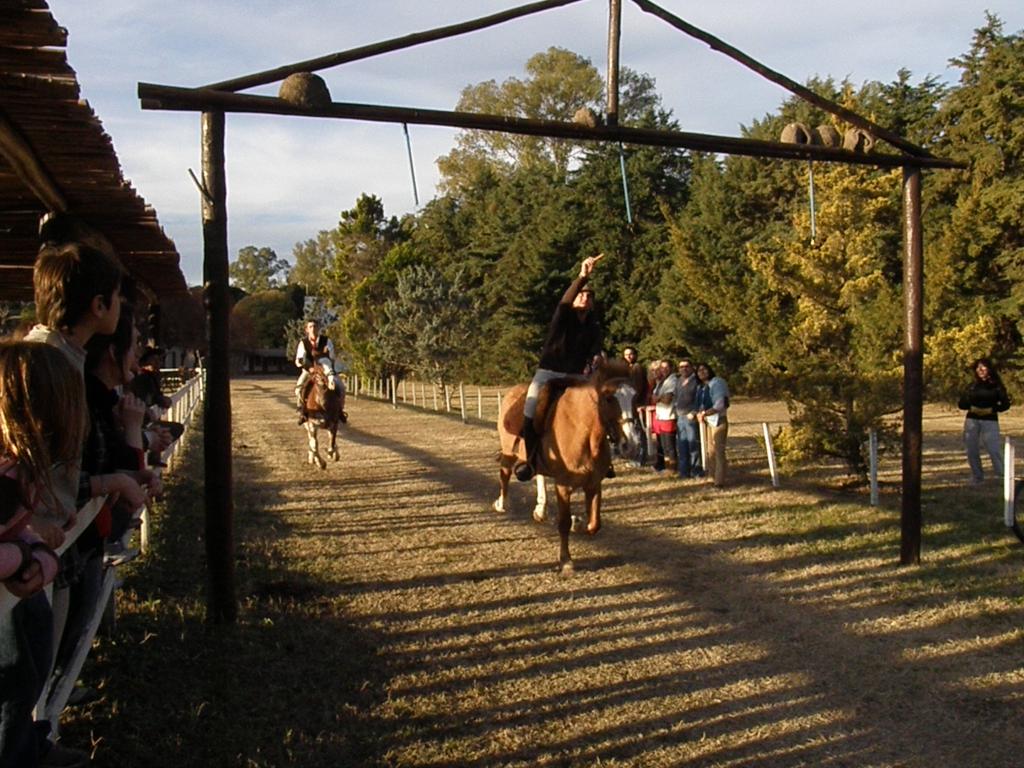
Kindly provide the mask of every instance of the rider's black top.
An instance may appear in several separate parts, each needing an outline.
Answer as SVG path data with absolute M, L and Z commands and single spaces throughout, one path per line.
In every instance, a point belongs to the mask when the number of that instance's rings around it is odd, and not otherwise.
M 586 366 L 601 350 L 603 333 L 594 310 L 587 311 L 581 318 L 581 313 L 573 308 L 572 304 L 575 298 L 587 281 L 587 276 L 580 276 L 572 283 L 563 296 L 554 313 L 542 351 L 539 366 L 544 369 L 571 374 L 582 374 Z

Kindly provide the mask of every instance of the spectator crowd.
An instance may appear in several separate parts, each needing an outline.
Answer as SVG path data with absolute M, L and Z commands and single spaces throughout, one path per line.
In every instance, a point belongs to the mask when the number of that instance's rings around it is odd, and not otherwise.
M 73 671 L 77 648 L 88 639 L 89 623 L 100 607 L 105 572 L 132 555 L 124 546 L 147 501 L 161 495 L 161 455 L 181 433 L 179 425 L 159 419 L 168 402 L 159 389 L 159 350 L 141 351 L 146 370 L 140 378 L 140 348 L 134 286 L 109 248 L 65 237 L 66 230 L 55 224 L 43 229 L 43 244 L 33 270 L 36 323 L 0 340 L 0 583 L 0 768 L 87 765 L 89 754 L 53 740 L 51 724 L 38 716 L 48 710 L 45 699 Z M 87 701 L 95 692 L 80 683 L 68 703 Z M 98 508 L 94 518 L 78 521 L 81 510 Z

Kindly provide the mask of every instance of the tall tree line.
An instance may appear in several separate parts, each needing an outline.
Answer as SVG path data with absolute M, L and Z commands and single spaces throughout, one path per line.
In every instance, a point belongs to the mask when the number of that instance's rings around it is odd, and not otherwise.
M 289 281 L 326 300 L 342 318 L 331 331 L 363 373 L 428 373 L 440 379 L 488 382 L 520 380 L 529 374 L 555 304 L 584 255 L 607 253 L 594 279 L 611 351 L 638 344 L 643 357 L 690 355 L 714 363 L 738 392 L 783 397 L 793 412 L 793 426 L 780 440 L 793 457 L 809 452 L 839 455 L 856 471 L 864 469 L 860 446 L 868 428 L 893 428 L 901 380 L 901 195 L 899 173 L 860 167 L 700 155 L 672 149 L 606 145 L 468 131 L 439 163 L 442 191 L 415 216 L 387 218 L 382 201 L 364 194 L 335 227 L 297 245 Z M 1018 366 L 1023 278 L 1024 41 L 989 15 L 966 53 L 954 59 L 961 81 L 950 86 L 900 70 L 891 83 L 812 80 L 808 86 L 943 156 L 965 162 L 966 170 L 925 173 L 926 371 L 930 397 L 947 399 L 963 384 L 971 358 L 991 354 L 1012 372 Z M 523 77 L 466 87 L 457 108 L 557 120 L 602 110 L 603 80 L 591 61 L 555 47 L 530 58 Z M 620 124 L 669 130 L 679 127 L 647 75 L 626 70 L 621 74 Z M 776 140 L 789 122 L 849 127 L 802 101 L 792 99 L 741 129 L 746 137 Z M 813 170 L 815 207 L 812 233 L 808 178 Z M 431 338 L 416 344 L 406 338 L 413 327 Z

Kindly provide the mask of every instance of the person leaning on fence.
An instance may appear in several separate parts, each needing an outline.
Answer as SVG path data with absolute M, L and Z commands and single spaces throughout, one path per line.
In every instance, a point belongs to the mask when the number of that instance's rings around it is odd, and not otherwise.
M 666 456 L 672 456 L 678 466 L 678 459 L 676 455 L 676 411 L 674 405 L 677 377 L 671 370 L 671 364 L 666 360 L 660 360 L 656 377 L 656 383 L 652 393 L 652 403 L 655 408 L 652 429 L 657 441 L 657 450 L 654 470 L 660 473 L 666 469 Z
M 583 259 L 578 275 L 566 290 L 554 312 L 541 353 L 539 364 L 527 391 L 521 435 L 525 443 L 526 461 L 516 465 L 514 472 L 519 481 L 529 481 L 536 473 L 540 438 L 533 423 L 541 390 L 548 381 L 561 378 L 583 379 L 585 371 L 601 353 L 603 333 L 594 308 L 594 292 L 588 281 L 596 264 L 604 255 L 600 254 Z
M 326 335 L 319 332 L 319 323 L 315 320 L 308 320 L 305 325 L 305 334 L 296 347 L 295 364 L 301 371 L 296 383 L 295 390 L 300 426 L 307 420 L 305 405 L 305 390 L 314 366 L 319 364 L 326 376 L 334 382 L 334 387 L 341 397 L 342 423 L 348 420 L 344 410 L 345 400 L 345 384 L 334 371 L 335 349 L 333 343 Z
M 730 395 L 727 384 L 722 378 L 718 377 L 710 366 L 702 363 L 697 366 L 697 376 L 702 385 L 700 396 L 700 409 L 697 415 L 699 421 L 708 425 L 706 432 L 708 439 L 708 466 L 705 471 L 712 474 L 714 486 L 720 488 L 724 486 L 727 466 L 726 452 L 728 432 L 728 422 L 727 413 Z
M 130 391 L 142 401 L 146 408 L 145 433 L 148 452 L 147 460 L 150 465 L 156 467 L 167 466 L 162 460 L 162 452 L 175 441 L 180 438 L 184 431 L 184 425 L 178 422 L 162 420 L 163 411 L 172 405 L 171 399 L 162 392 L 160 365 L 163 357 L 163 349 L 149 346 L 138 354 L 138 370 L 130 380 Z
M 678 363 L 674 403 L 677 419 L 677 472 L 679 477 L 684 479 L 704 476 L 701 462 L 699 425 L 697 421 L 698 404 L 697 399 L 699 384 L 691 359 L 685 358 Z
M 53 613 L 43 587 L 53 581 L 58 571 L 58 559 L 53 549 L 63 544 L 63 532 L 57 528 L 46 542 L 32 524 L 38 513 L 58 505 L 51 467 L 78 460 L 86 427 L 86 412 L 83 393 L 73 366 L 56 348 L 39 342 L 0 341 L 0 582 L 20 601 L 11 608 L 0 608 L 0 768 L 31 768 L 41 765 L 86 765 L 88 754 L 48 742 L 49 723 L 34 721 L 33 710 L 49 676 L 54 642 Z
M 983 444 L 991 460 L 994 474 L 998 479 L 1004 472 L 998 414 L 1009 409 L 1010 401 L 1005 388 L 993 363 L 989 358 L 979 358 L 972 363 L 973 381 L 960 398 L 958 404 L 959 409 L 967 411 L 964 427 L 964 440 L 967 460 L 971 471 L 971 483 L 980 484 L 985 480 L 979 447 Z
M 623 351 L 623 357 L 629 365 L 629 381 L 635 392 L 631 406 L 632 410 L 631 415 L 636 434 L 640 435 L 640 452 L 635 465 L 639 467 L 645 465 L 647 458 L 647 449 L 646 432 L 639 408 L 646 406 L 649 396 L 649 385 L 646 368 L 638 363 L 637 351 L 635 347 L 626 347 Z

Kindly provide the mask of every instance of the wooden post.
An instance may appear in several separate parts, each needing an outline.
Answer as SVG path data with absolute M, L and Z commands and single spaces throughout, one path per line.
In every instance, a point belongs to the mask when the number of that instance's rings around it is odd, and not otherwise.
M 872 429 L 869 432 L 869 460 L 870 482 L 870 506 L 879 506 L 878 465 L 878 438 L 876 430 Z
M 407 389 L 406 380 L 403 378 L 401 382 L 401 395 L 402 403 L 405 404 L 407 403 Z
M 466 416 L 465 397 L 464 384 L 460 380 L 459 387 L 460 411 L 461 419 L 464 424 L 466 421 Z
M 921 482 L 922 460 L 923 380 L 923 243 L 921 227 L 921 171 L 920 167 L 904 166 L 903 175 L 904 272 L 903 276 L 905 325 L 904 334 L 904 409 L 902 451 L 902 496 L 900 564 L 920 563 L 921 539 Z
M 204 438 L 204 457 L 205 541 L 209 581 L 207 599 L 207 621 L 216 624 L 234 622 L 237 616 L 234 573 L 232 475 L 231 448 L 232 444 L 229 357 L 229 332 L 230 298 L 229 292 L 225 152 L 225 115 L 219 112 L 204 112 L 201 119 L 202 168 L 204 192 L 202 199 L 202 212 L 204 247 L 204 301 L 206 312 L 209 353 L 206 362 L 206 398 Z
M 608 60 L 606 98 L 606 124 L 610 127 L 618 126 L 619 96 L 619 60 L 621 29 L 621 0 L 609 0 L 608 48 L 607 52 Z
M 436 384 L 432 387 L 433 395 L 433 407 L 436 412 L 438 409 L 437 386 Z
M 396 383 L 397 383 L 395 375 L 391 375 L 389 379 L 390 391 L 390 399 L 392 404 L 395 409 L 397 409 L 397 388 Z
M 477 390 L 477 415 L 478 419 L 482 420 L 483 418 L 482 393 L 482 389 L 478 385 Z

